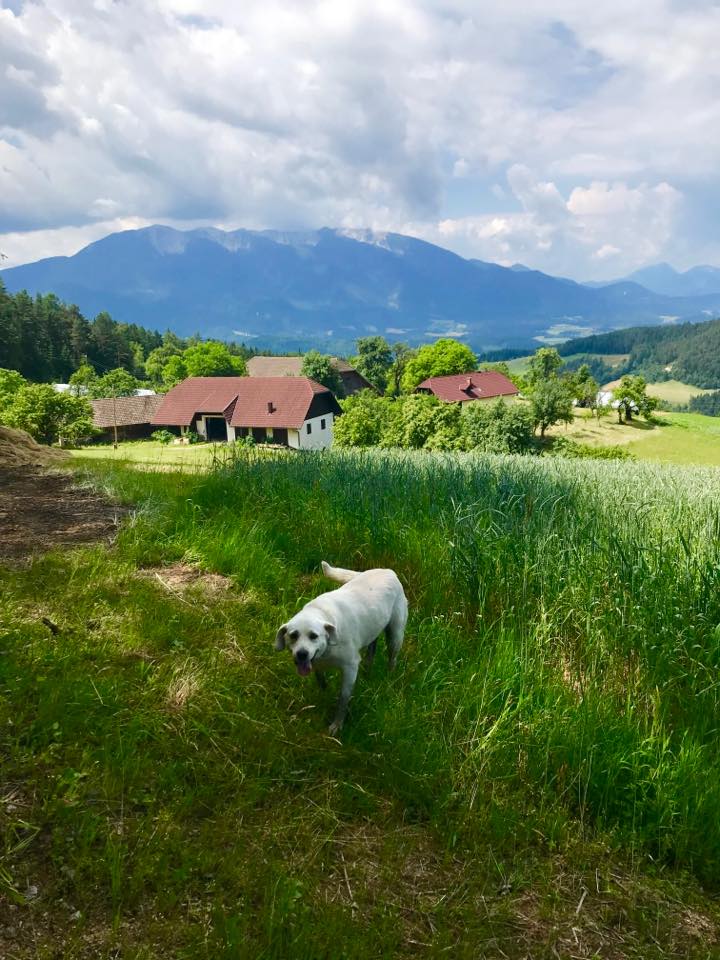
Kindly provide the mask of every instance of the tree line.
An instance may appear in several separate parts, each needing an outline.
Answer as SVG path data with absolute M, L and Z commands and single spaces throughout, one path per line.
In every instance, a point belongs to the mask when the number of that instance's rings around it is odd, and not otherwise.
M 124 370 L 136 383 L 166 389 L 188 376 L 241 374 L 245 372 L 245 360 L 255 352 L 243 345 L 204 340 L 199 336 L 182 339 L 169 331 L 163 334 L 134 324 L 115 321 L 106 311 L 88 321 L 76 306 L 64 303 L 54 294 L 31 296 L 25 291 L 9 294 L 0 279 L 0 367 L 16 371 L 29 381 L 39 383 L 70 382 L 74 374 L 81 370 L 74 382 L 79 385 L 90 385 L 88 392 L 92 395 L 98 382 L 111 371 Z
M 9 294 L 0 279 L 0 366 L 17 371 L 24 377 L 35 382 L 66 382 L 71 374 L 86 360 L 99 372 L 121 367 L 130 371 L 138 371 L 145 357 L 163 341 L 161 335 L 134 324 L 117 323 L 104 311 L 91 320 L 86 319 L 76 306 L 63 303 L 54 293 L 32 297 L 25 291 Z

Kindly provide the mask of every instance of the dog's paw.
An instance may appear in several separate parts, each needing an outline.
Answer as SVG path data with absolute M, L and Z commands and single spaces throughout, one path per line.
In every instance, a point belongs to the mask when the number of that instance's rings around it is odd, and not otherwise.
M 342 728 L 342 722 L 333 721 L 328 728 L 328 732 L 330 736 L 337 738 Z

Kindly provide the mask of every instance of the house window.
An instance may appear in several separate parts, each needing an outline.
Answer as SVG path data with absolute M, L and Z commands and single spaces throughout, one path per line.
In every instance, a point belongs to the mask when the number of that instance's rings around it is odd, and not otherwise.
M 326 428 L 326 421 L 323 417 L 323 419 L 321 419 L 321 423 L 320 426 L 322 430 L 325 430 Z
M 312 430 L 312 427 L 310 422 L 309 421 L 306 425 L 306 431 L 308 435 L 311 434 Z

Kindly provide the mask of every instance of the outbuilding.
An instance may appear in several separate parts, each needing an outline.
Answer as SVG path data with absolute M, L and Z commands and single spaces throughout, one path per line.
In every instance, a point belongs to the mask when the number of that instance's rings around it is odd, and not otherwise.
M 331 390 L 307 377 L 202 377 L 188 378 L 167 393 L 153 420 L 153 425 L 178 428 L 182 436 L 192 430 L 209 441 L 229 441 L 250 436 L 258 443 L 269 443 L 297 449 L 322 449 L 332 445 L 334 417 L 342 411 Z
M 147 438 L 155 428 L 153 426 L 153 419 L 159 409 L 163 398 L 155 393 L 125 397 L 95 399 L 90 401 L 93 411 L 93 425 L 103 432 L 98 439 L 105 441 L 114 441 L 116 431 L 118 439 L 131 440 Z
M 300 377 L 302 369 L 303 356 L 257 356 L 251 357 L 247 362 L 248 373 L 252 378 L 278 376 L 287 376 Z M 344 360 L 332 356 L 331 363 L 339 375 L 342 384 L 344 396 L 350 396 L 362 390 L 368 389 L 376 391 L 375 387 L 358 371 Z

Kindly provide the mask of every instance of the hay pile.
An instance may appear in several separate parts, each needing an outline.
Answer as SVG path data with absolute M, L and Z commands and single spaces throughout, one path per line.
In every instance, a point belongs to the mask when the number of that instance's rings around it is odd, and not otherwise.
M 64 460 L 69 456 L 67 452 L 38 444 L 29 434 L 23 431 L 0 426 L 0 467 L 52 466 Z

